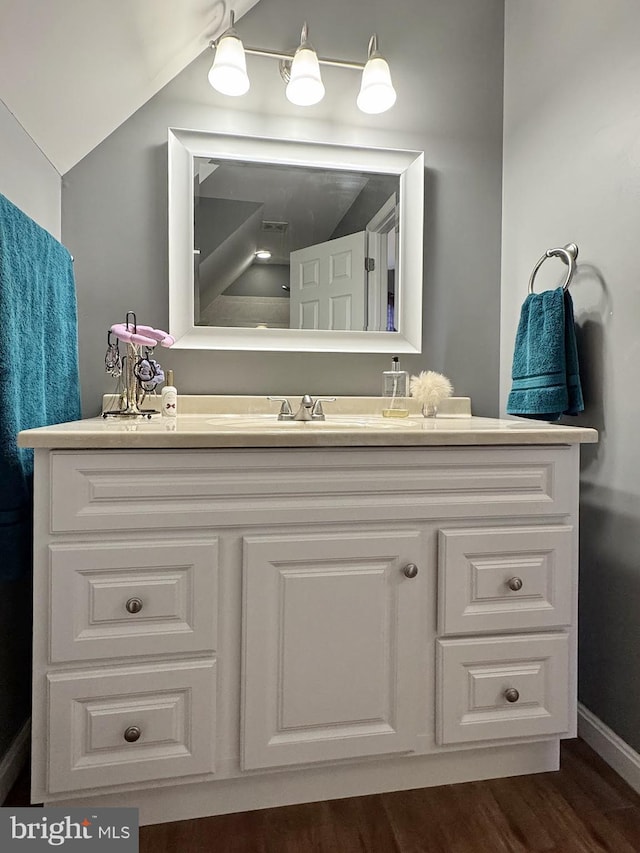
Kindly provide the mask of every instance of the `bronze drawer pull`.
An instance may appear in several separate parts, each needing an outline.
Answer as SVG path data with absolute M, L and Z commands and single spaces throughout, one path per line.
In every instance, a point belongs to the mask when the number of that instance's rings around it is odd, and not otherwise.
M 129 743 L 134 743 L 140 738 L 141 734 L 141 729 L 137 726 L 130 726 L 125 730 L 124 735 L 124 740 Z

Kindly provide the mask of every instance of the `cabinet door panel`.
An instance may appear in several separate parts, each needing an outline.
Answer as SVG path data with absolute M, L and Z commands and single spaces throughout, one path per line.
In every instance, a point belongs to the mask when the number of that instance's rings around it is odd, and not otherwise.
M 426 569 L 410 580 L 401 570 L 408 563 L 420 563 L 424 549 L 418 531 L 251 537 L 244 538 L 244 581 L 243 768 L 250 769 L 414 749 L 422 710 L 414 700 L 416 684 L 423 678 L 428 647 L 425 631 L 427 606 Z
M 370 558 L 365 565 L 344 566 L 337 571 L 331 566 L 324 569 L 280 569 L 280 584 L 283 637 L 281 662 L 282 692 L 281 698 L 281 728 L 289 729 L 341 723 L 350 719 L 380 721 L 388 717 L 387 694 L 380 677 L 380 668 L 385 665 L 385 643 L 388 639 L 389 630 L 388 595 L 385 573 L 386 561 Z

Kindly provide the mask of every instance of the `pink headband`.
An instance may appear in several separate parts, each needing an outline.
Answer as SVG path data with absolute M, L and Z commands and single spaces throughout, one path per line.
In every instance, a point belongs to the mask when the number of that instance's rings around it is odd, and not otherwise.
M 154 347 L 159 343 L 164 347 L 170 347 L 175 343 L 175 339 L 170 335 L 164 331 L 147 326 L 141 325 L 134 326 L 130 324 L 122 323 L 111 325 L 111 332 L 121 341 L 143 346 Z

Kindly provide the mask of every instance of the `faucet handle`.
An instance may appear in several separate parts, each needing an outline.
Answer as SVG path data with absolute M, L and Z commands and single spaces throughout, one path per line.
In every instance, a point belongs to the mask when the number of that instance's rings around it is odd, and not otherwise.
M 313 405 L 311 415 L 312 419 L 319 420 L 325 420 L 325 417 L 322 405 L 323 402 L 335 402 L 336 397 L 331 397 L 329 398 L 316 398 L 316 399 Z
M 290 403 L 288 399 L 284 397 L 276 397 L 270 396 L 266 399 L 273 402 L 281 402 L 281 407 L 278 416 L 278 420 L 290 420 L 293 418 L 293 414 Z

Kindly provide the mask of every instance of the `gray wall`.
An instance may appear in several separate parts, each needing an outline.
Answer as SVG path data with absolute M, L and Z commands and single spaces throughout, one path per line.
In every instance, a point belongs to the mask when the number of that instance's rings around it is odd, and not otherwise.
M 0 192 L 59 240 L 61 231 L 61 178 L 59 174 L 7 108 L 0 100 Z M 0 99 L 2 92 L 0 80 Z
M 327 95 L 322 104 L 304 109 L 288 104 L 275 60 L 248 57 L 252 89 L 245 98 L 229 99 L 213 91 L 205 78 L 213 56 L 208 50 L 63 178 L 63 239 L 75 255 L 79 303 L 79 328 L 85 415 L 96 413 L 102 392 L 111 388 L 102 369 L 107 327 L 133 309 L 144 324 L 168 327 L 166 127 L 170 126 L 424 150 L 427 163 L 424 259 L 424 354 L 402 359 L 407 370 L 434 369 L 449 374 L 457 393 L 471 395 L 477 414 L 496 414 L 498 404 L 503 50 L 503 0 L 361 0 L 345 3 L 341 0 L 263 0 L 238 23 L 245 43 L 289 50 L 297 45 L 303 20 L 309 20 L 311 39 L 321 55 L 364 60 L 369 37 L 375 30 L 391 65 L 399 101 L 391 111 L 378 117 L 364 115 L 355 107 L 360 75 L 344 69 L 322 69 Z M 354 355 L 172 351 L 163 356 L 164 366 L 174 368 L 179 391 L 195 393 L 379 393 L 380 372 L 389 365 L 386 355 Z
M 380 210 L 393 194 L 398 200 L 399 184 L 397 176 L 373 175 L 369 179 L 352 204 L 338 223 L 329 238 L 334 239 L 351 234 L 364 229 L 366 225 Z
M 0 192 L 55 236 L 60 237 L 60 206 L 61 184 L 59 175 L 0 100 Z M 29 714 L 30 704 L 30 653 L 31 631 L 30 608 L 31 594 L 29 581 L 0 583 L 0 761 Z
M 638 444 L 640 345 L 640 233 L 640 67 L 637 36 L 640 31 L 640 5 L 634 0 L 506 0 L 503 262 L 502 299 L 502 401 L 507 393 L 515 328 L 531 269 L 547 248 L 573 241 L 579 245 L 579 272 L 571 287 L 580 333 L 578 341 L 587 411 L 577 422 L 600 428 L 600 444 L 582 449 L 581 581 L 580 586 L 580 700 L 636 750 L 640 750 L 640 453 Z M 540 289 L 555 285 L 564 268 L 560 262 L 549 262 L 541 269 Z
M 273 297 L 289 299 L 289 294 L 282 289 L 284 285 L 288 287 L 290 279 L 290 266 L 282 264 L 254 263 L 225 291 L 225 295 L 240 296 Z

